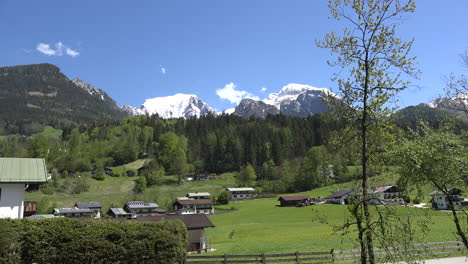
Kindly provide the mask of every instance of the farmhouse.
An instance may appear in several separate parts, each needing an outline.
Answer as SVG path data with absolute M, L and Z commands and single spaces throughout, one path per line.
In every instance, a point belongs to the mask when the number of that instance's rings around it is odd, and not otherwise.
M 130 201 L 128 202 L 127 202 L 124 208 L 124 210 L 137 216 L 153 215 L 157 214 L 161 214 L 165 213 L 165 210 L 160 208 L 159 207 L 156 203 L 152 202 L 136 201 Z
M 284 207 L 287 206 L 307 206 L 311 204 L 311 197 L 310 197 L 307 195 L 292 195 L 290 196 L 280 196 L 278 200 L 279 202 L 280 200 L 280 206 Z
M 460 206 L 464 203 L 464 199 L 461 197 L 463 193 L 460 189 L 453 187 L 448 190 L 449 194 L 448 196 L 446 195 L 442 192 L 437 190 L 430 193 L 429 195 L 432 196 L 431 202 L 434 209 L 442 210 L 446 210 L 451 209 L 450 207 L 448 198 L 450 198 L 454 206 Z
M 327 203 L 336 204 L 347 204 L 349 199 L 353 196 L 354 193 L 353 188 L 345 188 L 347 189 L 340 190 L 326 197 L 325 198 L 325 199 Z
M 174 204 L 174 209 L 176 212 L 176 214 L 183 214 L 181 215 L 190 214 L 214 214 L 214 210 L 213 203 L 210 199 L 180 199 L 182 200 L 177 200 Z
M 66 208 L 55 208 L 54 211 L 54 216 L 58 216 L 76 218 L 92 218 L 96 217 L 96 215 L 94 211 L 90 209 L 67 208 Z
M 369 190 L 369 197 L 371 198 L 370 203 L 373 204 L 380 205 L 392 203 L 391 200 L 395 201 L 395 199 L 400 198 L 401 198 L 402 194 L 402 193 L 401 189 L 397 186 L 395 185 L 392 185 L 388 186 L 380 187 Z
M 227 188 L 226 190 L 228 191 L 229 195 L 229 200 L 238 200 L 251 199 L 253 198 L 255 189 L 250 187 L 244 187 L 242 188 Z
M 48 176 L 44 159 L 20 158 L 0 158 L 0 218 L 22 219 L 24 214 L 24 192 L 30 184 L 42 184 L 47 182 Z
M 208 245 L 205 233 L 205 228 L 215 227 L 208 217 L 204 214 L 193 214 L 191 215 L 166 215 L 150 216 L 146 216 L 140 217 L 133 219 L 133 221 L 146 222 L 156 222 L 164 220 L 179 220 L 183 222 L 186 226 L 188 231 L 188 239 L 189 243 L 188 247 L 188 251 L 195 251 L 199 252 L 204 251 L 210 251 L 210 246 Z
M 89 209 L 93 211 L 95 215 L 96 218 L 100 218 L 101 214 L 102 205 L 98 202 L 79 202 L 75 204 L 75 208 L 80 209 Z

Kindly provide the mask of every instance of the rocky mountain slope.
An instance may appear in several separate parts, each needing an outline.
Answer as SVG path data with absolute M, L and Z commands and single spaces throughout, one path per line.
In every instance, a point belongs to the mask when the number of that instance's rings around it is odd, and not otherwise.
M 247 112 L 247 106 L 241 102 L 235 109 L 234 113 L 245 118 L 252 116 L 263 118 L 268 114 L 280 113 L 292 116 L 307 116 L 328 111 L 328 107 L 325 101 L 329 95 L 334 96 L 327 88 L 316 88 L 308 85 L 291 83 L 285 86 L 277 93 L 270 94 L 267 98 L 262 101 L 256 101 L 249 99 L 248 103 L 249 107 Z M 276 108 L 275 112 L 272 107 Z M 254 105 L 253 102 L 257 102 Z

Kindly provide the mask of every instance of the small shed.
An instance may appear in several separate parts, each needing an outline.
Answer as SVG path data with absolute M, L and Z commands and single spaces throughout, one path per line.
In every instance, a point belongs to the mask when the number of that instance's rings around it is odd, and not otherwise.
M 289 196 L 280 196 L 278 200 L 279 202 L 280 200 L 280 206 L 284 207 L 289 206 L 307 206 L 311 204 L 311 197 L 310 197 L 307 195 L 291 195 Z

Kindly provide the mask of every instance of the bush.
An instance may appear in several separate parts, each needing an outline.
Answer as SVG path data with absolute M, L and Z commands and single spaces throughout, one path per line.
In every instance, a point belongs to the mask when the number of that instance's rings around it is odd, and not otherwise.
M 226 191 L 224 191 L 220 193 L 217 198 L 217 203 L 220 204 L 228 204 L 229 202 L 229 193 Z
M 421 202 L 419 198 L 415 198 L 414 200 L 413 198 L 413 204 L 420 204 L 420 202 Z
M 20 244 L 19 223 L 18 221 L 10 220 L 2 220 L 0 227 L 0 263 L 20 263 L 20 256 L 17 254 L 13 254 L 20 249 Z
M 20 221 L 0 220 L 0 231 L 2 235 L 0 239 L 0 263 L 86 263 L 183 263 L 185 256 L 187 241 L 187 230 L 181 221 L 164 221 L 156 223 L 143 223 L 128 221 L 105 221 L 83 220 L 64 218 L 27 220 Z
M 40 191 L 44 194 L 49 195 L 53 195 L 55 193 L 55 189 L 52 183 L 48 183 L 40 185 Z

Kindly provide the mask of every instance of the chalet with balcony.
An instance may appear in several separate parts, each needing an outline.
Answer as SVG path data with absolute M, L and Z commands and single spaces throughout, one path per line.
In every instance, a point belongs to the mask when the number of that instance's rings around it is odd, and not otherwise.
M 174 209 L 176 212 L 176 214 L 183 214 L 181 215 L 190 214 L 214 214 L 214 209 L 213 202 L 209 199 L 178 199 L 174 204 Z
M 96 218 L 96 212 L 90 209 L 69 208 L 55 208 L 53 214 L 57 217 L 61 217 L 80 218 Z
M 254 197 L 254 195 L 255 189 L 250 187 L 243 187 L 241 188 L 227 188 L 226 190 L 228 191 L 230 200 L 238 200 L 253 199 Z

